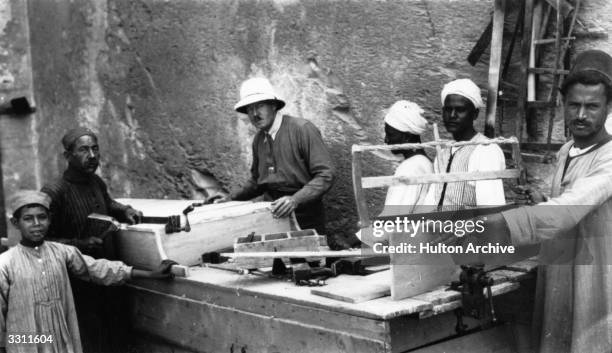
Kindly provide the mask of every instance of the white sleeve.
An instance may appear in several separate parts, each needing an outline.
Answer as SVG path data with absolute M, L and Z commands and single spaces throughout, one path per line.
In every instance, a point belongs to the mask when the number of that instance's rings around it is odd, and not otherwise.
M 468 164 L 468 172 L 485 171 L 496 171 L 506 169 L 505 158 L 502 150 L 498 145 L 493 144 L 489 145 L 478 145 L 470 157 Z M 492 180 L 470 181 L 475 186 L 476 200 L 478 206 L 491 206 L 502 205 L 506 204 L 502 179 Z
M 406 185 L 403 184 L 389 187 L 384 205 L 393 205 L 398 206 L 402 205 L 411 206 L 415 205 L 424 198 L 429 186 L 428 184 Z M 433 167 L 431 162 L 425 157 L 416 156 L 400 164 L 396 170 L 394 176 L 415 176 L 429 174 L 433 174 Z

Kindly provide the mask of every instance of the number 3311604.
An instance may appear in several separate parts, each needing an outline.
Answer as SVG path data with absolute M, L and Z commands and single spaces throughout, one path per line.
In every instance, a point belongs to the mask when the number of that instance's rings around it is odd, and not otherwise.
M 53 336 L 50 334 L 7 334 L 7 339 L 6 344 L 38 344 L 53 343 Z

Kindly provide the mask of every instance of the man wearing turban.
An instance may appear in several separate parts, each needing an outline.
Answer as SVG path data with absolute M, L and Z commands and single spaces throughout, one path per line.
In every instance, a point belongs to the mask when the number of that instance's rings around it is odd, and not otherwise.
M 421 141 L 420 135 L 426 131 L 428 123 L 426 119 L 422 117 L 423 111 L 416 103 L 404 100 L 400 100 L 392 105 L 387 112 L 384 119 L 385 123 L 385 144 L 420 143 Z M 423 204 L 429 188 L 429 184 L 411 185 L 400 184 L 389 187 L 385 202 L 385 206 L 402 206 L 411 208 L 402 208 L 401 212 L 404 214 L 412 213 L 414 206 Z M 403 156 L 403 160 L 396 170 L 394 176 L 399 177 L 404 177 L 428 174 L 433 174 L 433 165 L 422 148 L 418 150 L 395 150 L 391 152 Z M 383 215 L 387 212 L 383 211 Z
M 443 106 L 443 120 L 446 130 L 451 133 L 455 141 L 463 141 L 484 142 L 489 139 L 474 129 L 474 122 L 478 116 L 480 109 L 484 107 L 479 88 L 474 82 L 468 79 L 458 79 L 445 85 L 441 93 L 441 99 Z M 449 207 L 469 207 L 505 205 L 505 199 L 503 185 L 501 179 L 495 180 L 471 181 L 437 184 L 431 187 L 427 202 L 440 208 Z M 436 173 L 494 171 L 505 169 L 505 158 L 500 146 L 493 144 L 488 145 L 468 145 L 444 150 L 435 158 L 434 167 Z
M 99 165 L 100 154 L 97 136 L 91 129 L 80 127 L 69 130 L 61 140 L 64 150 L 63 154 L 68 163 L 67 168 L 59 179 L 44 186 L 41 191 L 51 196 L 51 220 L 48 239 L 54 241 L 75 246 L 85 254 L 98 258 L 114 258 L 114 248 L 111 235 L 116 229 L 100 222 L 92 222 L 88 220 L 88 214 L 95 213 L 112 216 L 122 222 L 135 223 L 142 213 L 112 199 L 109 194 L 105 182 L 95 173 Z M 126 322 L 121 313 L 125 304 L 123 297 L 124 288 L 102 288 L 83 282 L 73 282 L 73 288 L 85 351 L 92 352 L 117 351 L 123 350 L 124 331 L 120 326 Z

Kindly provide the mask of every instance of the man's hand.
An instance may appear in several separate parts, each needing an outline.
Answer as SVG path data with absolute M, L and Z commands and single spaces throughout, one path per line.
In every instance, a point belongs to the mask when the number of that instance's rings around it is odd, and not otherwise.
M 137 224 L 143 216 L 143 214 L 141 211 L 133 209 L 132 207 L 127 207 L 124 214 L 125 218 L 129 224 Z
M 297 202 L 295 200 L 292 196 L 284 196 L 272 202 L 271 206 L 272 208 L 272 213 L 275 218 L 280 218 L 288 216 L 295 210 L 297 206 Z
M 174 276 L 171 272 L 171 267 L 174 265 L 178 265 L 178 263 L 172 260 L 166 259 L 161 262 L 157 270 L 151 272 L 151 274 L 150 278 L 156 279 L 160 279 L 173 278 Z
M 131 276 L 133 278 L 139 278 L 160 279 L 171 279 L 175 276 L 171 272 L 172 265 L 178 265 L 178 263 L 172 260 L 163 260 L 160 264 L 157 270 L 153 271 L 141 270 L 133 268 Z
M 547 201 L 548 199 L 543 193 L 536 188 L 531 186 L 527 186 L 517 185 L 514 189 L 515 192 L 525 195 L 526 198 L 530 204 L 536 204 Z

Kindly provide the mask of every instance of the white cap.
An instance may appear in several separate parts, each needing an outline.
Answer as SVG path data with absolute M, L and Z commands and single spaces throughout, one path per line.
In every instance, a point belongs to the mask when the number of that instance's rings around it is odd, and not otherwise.
M 420 135 L 426 131 L 428 122 L 422 115 L 424 112 L 422 108 L 417 104 L 406 100 L 400 100 L 393 104 L 386 113 L 384 120 L 387 124 L 399 131 L 410 133 L 416 135 Z
M 265 78 L 258 77 L 249 79 L 243 82 L 240 89 L 240 101 L 233 107 L 237 111 L 245 114 L 247 113 L 245 109 L 248 105 L 263 101 L 275 101 L 277 105 L 278 109 L 280 109 L 285 106 L 285 102 L 278 97 L 269 81 Z
M 443 88 L 441 93 L 441 97 L 442 105 L 444 105 L 445 100 L 448 95 L 453 94 L 462 96 L 471 101 L 476 109 L 480 109 L 484 107 L 484 104 L 481 95 L 480 89 L 472 80 L 468 79 L 459 79 L 446 84 Z

